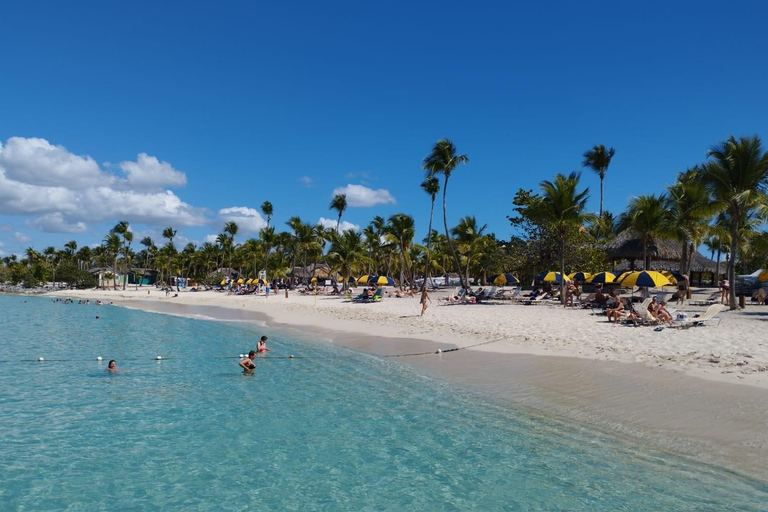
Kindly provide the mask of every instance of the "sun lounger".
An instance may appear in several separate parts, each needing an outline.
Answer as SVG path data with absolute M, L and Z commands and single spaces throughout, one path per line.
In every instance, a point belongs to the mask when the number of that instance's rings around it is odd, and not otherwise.
M 645 325 L 655 325 L 659 323 L 659 320 L 648 310 L 648 306 L 652 299 L 649 298 L 644 300 L 640 305 L 634 304 L 633 307 L 638 316 L 641 323 Z
M 704 325 L 711 321 L 717 320 L 718 327 L 722 319 L 717 316 L 720 312 L 727 308 L 727 306 L 723 304 L 711 304 L 705 312 L 705 313 L 697 317 L 692 317 L 680 323 L 681 327 L 686 328 L 693 326 Z
M 695 300 L 689 301 L 689 305 L 695 305 L 702 306 L 709 305 L 713 304 L 721 298 L 721 292 L 717 291 L 711 293 L 710 296 L 705 299 Z

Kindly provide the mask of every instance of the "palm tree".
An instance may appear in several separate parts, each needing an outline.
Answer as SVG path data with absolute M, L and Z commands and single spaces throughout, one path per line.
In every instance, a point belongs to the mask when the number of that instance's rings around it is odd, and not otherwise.
M 239 229 L 237 222 L 230 221 L 225 223 L 223 230 L 224 233 L 229 235 L 229 260 L 228 264 L 229 268 L 232 268 L 232 256 L 235 245 L 234 239 Z
M 424 279 L 422 286 L 422 292 L 426 289 L 430 266 L 431 250 L 432 227 L 435 198 L 440 189 L 439 180 L 432 175 L 428 175 L 422 183 L 421 188 L 431 197 L 431 202 L 429 222 L 427 239 L 426 244 L 427 249 L 425 266 Z
M 455 250 L 451 242 L 447 220 L 446 203 L 447 183 L 454 169 L 459 165 L 467 163 L 469 160 L 466 155 L 456 155 L 456 148 L 452 142 L 447 139 L 443 139 L 436 142 L 430 154 L 423 161 L 423 167 L 431 177 L 442 173 L 444 177 L 443 190 L 443 212 L 445 235 L 447 240 L 447 244 L 453 257 L 462 286 L 465 290 L 469 288 L 468 282 L 465 281 L 461 269 L 461 265 Z
M 169 273 L 167 282 L 170 287 L 171 267 L 171 256 L 175 249 L 173 243 L 173 239 L 176 235 L 177 231 L 170 227 L 168 227 L 163 230 L 162 236 L 169 240 L 167 247 L 168 247 L 167 253 L 167 268 Z
M 347 278 L 359 271 L 369 258 L 366 256 L 361 234 L 351 229 L 339 234 L 332 235 L 332 242 L 328 253 L 325 259 L 330 266 L 333 272 L 338 272 L 345 280 L 344 288 L 347 284 Z
M 617 221 L 612 213 L 606 210 L 601 215 L 597 216 L 590 220 L 588 228 L 589 234 L 599 243 L 606 243 L 613 239 L 616 234 L 617 227 L 616 225 Z
M 415 233 L 415 223 L 413 217 L 402 213 L 398 213 L 391 216 L 385 229 L 386 236 L 391 237 L 398 249 L 400 256 L 401 265 L 400 272 L 400 285 L 403 286 L 406 280 L 411 281 L 411 277 L 408 271 L 410 267 L 409 252 Z
M 103 241 L 103 245 L 106 253 L 113 261 L 113 270 L 112 274 L 114 281 L 113 287 L 117 290 L 117 284 L 116 280 L 117 276 L 117 260 L 121 246 L 120 237 L 115 233 L 111 231 Z
M 600 205 L 599 216 L 603 215 L 604 194 L 603 185 L 605 175 L 615 153 L 614 147 L 607 150 L 604 145 L 600 144 L 595 146 L 590 150 L 583 154 L 584 159 L 582 163 L 582 167 L 588 167 L 594 170 L 600 178 Z
M 461 219 L 456 227 L 453 228 L 451 232 L 456 238 L 458 242 L 460 252 L 464 253 L 466 262 L 465 265 L 467 281 L 469 280 L 470 270 L 470 266 L 476 256 L 477 258 L 482 254 L 480 249 L 484 233 L 488 225 L 478 226 L 475 216 L 468 216 Z
M 669 198 L 664 194 L 659 195 L 643 195 L 631 199 L 626 212 L 621 217 L 619 223 L 620 232 L 629 229 L 643 240 L 643 258 L 645 271 L 650 269 L 648 249 L 654 246 L 656 240 L 674 235 L 672 227 L 672 219 Z
M 703 245 L 710 251 L 710 259 L 715 260 L 715 253 L 716 255 L 716 266 L 715 277 L 714 282 L 718 281 L 720 276 L 720 264 L 722 241 L 717 235 L 712 235 L 703 241 Z
M 564 287 L 566 281 L 561 277 L 565 275 L 565 260 L 566 238 L 568 231 L 581 226 L 593 216 L 584 212 L 589 195 L 589 190 L 577 191 L 580 179 L 580 173 L 573 172 L 568 176 L 561 174 L 556 175 L 553 181 L 544 180 L 540 184 L 542 195 L 542 213 L 547 221 L 551 223 L 558 235 L 560 243 L 560 296 L 562 304 L 566 307 L 566 299 Z
M 709 190 L 713 200 L 720 210 L 729 216 L 730 251 L 731 257 L 728 262 L 728 278 L 731 283 L 729 302 L 732 310 L 737 308 L 735 292 L 735 255 L 740 242 L 740 228 L 750 216 L 751 212 L 767 205 L 766 190 L 768 186 L 768 155 L 762 149 L 760 139 L 755 136 L 737 140 L 732 136 L 727 140 L 709 150 L 708 155 L 711 160 L 702 165 L 698 177 Z
M 261 212 L 265 215 L 267 220 L 267 224 L 266 229 L 270 229 L 270 224 L 273 212 L 273 205 L 268 201 L 264 201 L 261 206 Z M 270 248 L 269 244 L 265 239 L 264 269 L 267 269 Z M 272 235 L 274 235 L 274 230 L 271 231 Z
M 336 231 L 339 232 L 340 221 L 343 213 L 347 207 L 347 203 L 346 194 L 336 194 L 330 204 L 330 209 L 338 211 L 338 217 Z
M 696 249 L 700 245 L 709 228 L 708 224 L 716 210 L 709 196 L 708 190 L 697 178 L 695 169 L 690 169 L 684 173 L 679 174 L 676 182 L 668 188 L 670 202 L 673 232 L 682 245 L 680 270 L 680 274 L 688 274 L 691 260 Z

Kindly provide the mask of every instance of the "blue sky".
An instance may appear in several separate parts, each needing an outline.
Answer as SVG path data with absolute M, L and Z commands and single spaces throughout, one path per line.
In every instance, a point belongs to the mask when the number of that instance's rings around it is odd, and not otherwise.
M 582 153 L 597 143 L 617 149 L 605 181 L 606 209 L 619 213 L 633 195 L 662 192 L 678 173 L 705 160 L 707 148 L 731 135 L 768 136 L 768 76 L 763 22 L 768 10 L 761 2 L 648 2 L 623 5 L 615 2 L 520 4 L 505 2 L 440 3 L 292 2 L 176 2 L 29 2 L 4 7 L 0 45 L 4 47 L 0 90 L 0 256 L 75 240 L 81 245 L 98 243 L 118 220 L 128 220 L 137 236 L 150 235 L 158 241 L 165 226 L 178 228 L 180 242 L 200 242 L 220 232 L 226 219 L 239 222 L 243 240 L 264 224 L 256 212 L 264 199 L 274 203 L 273 223 L 281 230 L 292 215 L 312 223 L 336 217 L 328 207 L 334 191 L 349 190 L 351 203 L 342 219 L 362 227 L 374 217 L 404 212 L 415 216 L 419 239 L 426 233 L 430 202 L 419 186 L 424 177 L 421 162 L 437 139 L 449 137 L 471 161 L 452 175 L 448 190 L 448 223 L 473 214 L 501 239 L 510 237 L 511 200 L 519 187 L 537 190 L 541 180 L 580 169 Z M 599 208 L 599 179 L 584 169 L 582 183 L 591 189 L 590 210 Z

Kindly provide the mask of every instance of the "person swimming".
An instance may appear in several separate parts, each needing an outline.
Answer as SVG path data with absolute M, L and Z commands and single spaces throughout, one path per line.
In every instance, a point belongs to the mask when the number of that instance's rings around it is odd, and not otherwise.
M 253 373 L 256 367 L 254 360 L 256 353 L 255 351 L 250 351 L 247 357 L 243 359 L 239 362 L 239 366 L 243 368 L 244 373 Z
M 114 360 L 110 360 L 108 363 L 108 368 L 107 368 L 109 372 L 116 372 L 117 370 L 116 365 L 116 361 Z

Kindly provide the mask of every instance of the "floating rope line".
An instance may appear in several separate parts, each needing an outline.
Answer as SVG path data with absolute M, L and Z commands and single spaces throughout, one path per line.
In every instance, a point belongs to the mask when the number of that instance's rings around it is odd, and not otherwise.
M 440 354 L 451 352 L 454 352 L 483 345 L 494 343 L 505 340 L 509 339 L 511 338 L 500 338 L 491 340 L 475 344 L 462 347 L 457 347 L 449 349 L 444 350 L 438 349 L 437 351 L 403 354 L 385 355 L 382 357 L 389 358 L 405 357 Z

